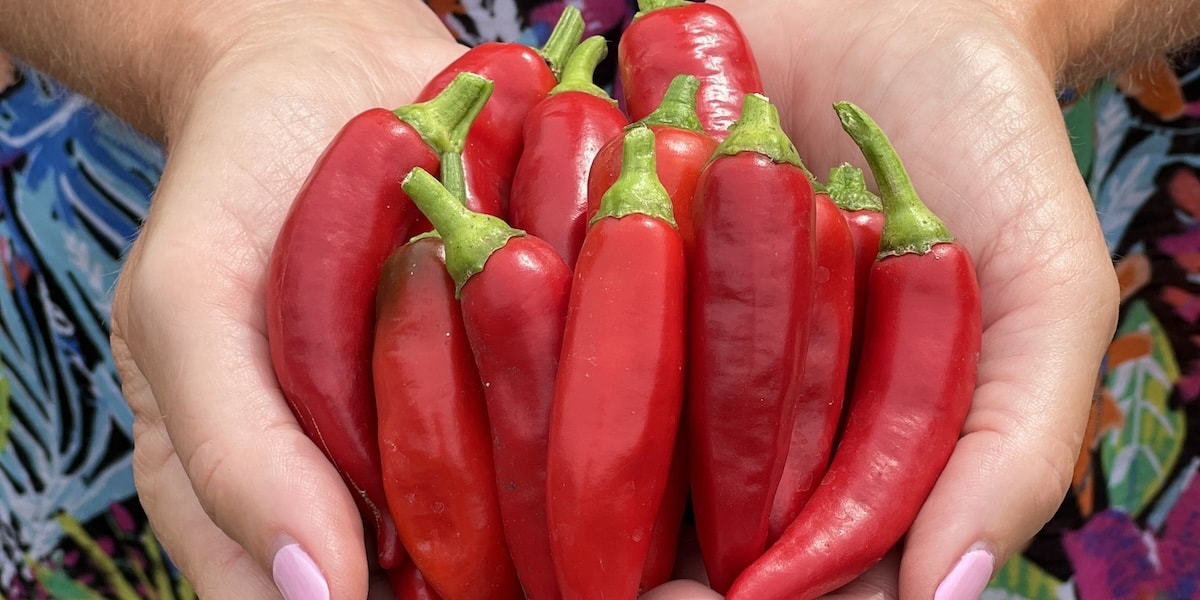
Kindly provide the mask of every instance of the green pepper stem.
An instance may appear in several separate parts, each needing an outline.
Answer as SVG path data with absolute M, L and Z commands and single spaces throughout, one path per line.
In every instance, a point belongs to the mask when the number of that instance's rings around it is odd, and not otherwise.
M 638 0 L 638 14 L 645 13 L 659 9 L 683 6 L 694 3 L 687 0 Z
M 638 125 L 653 126 L 664 126 L 701 133 L 705 132 L 697 115 L 697 94 L 699 90 L 700 82 L 697 77 L 687 74 L 680 74 L 673 78 L 659 104 L 653 111 L 637 122 L 628 127 L 631 128 Z
M 594 83 L 594 72 L 598 65 L 607 55 L 607 40 L 602 36 L 597 35 L 590 37 L 579 44 L 571 54 L 561 72 L 560 83 L 550 90 L 548 96 L 571 91 L 587 93 L 608 101 L 615 106 L 616 102 L 606 91 Z
M 494 85 L 490 80 L 473 73 L 464 72 L 457 75 L 445 89 L 431 100 L 399 107 L 393 111 L 399 119 L 413 127 L 427 144 L 439 154 L 450 152 L 462 152 L 468 131 L 492 93 Z
M 879 258 L 907 253 L 925 254 L 936 244 L 950 242 L 955 240 L 944 224 L 920 199 L 895 149 L 877 123 L 858 106 L 845 101 L 835 103 L 834 107 L 845 131 L 860 148 L 881 192 L 884 222 L 880 240 Z
M 881 212 L 883 208 L 881 199 L 867 189 L 862 170 L 847 163 L 831 168 L 826 184 L 824 186 L 825 191 L 840 209 L 850 212 L 857 211 L 866 211 Z
M 440 154 L 440 180 L 443 187 L 464 207 L 468 206 L 466 179 L 464 161 L 462 153 L 449 152 Z
M 418 166 L 410 172 L 401 183 L 403 189 L 433 225 L 444 241 L 447 270 L 456 283 L 456 293 L 460 293 L 463 286 L 471 276 L 481 271 L 494 252 L 506 245 L 509 239 L 523 235 L 523 231 L 510 227 L 502 219 L 469 210 L 433 176 Z
M 765 96 L 755 93 L 745 95 L 739 118 L 731 127 L 727 137 L 720 143 L 713 156 L 732 155 L 742 152 L 753 152 L 764 155 L 777 163 L 791 164 L 802 169 L 808 174 L 793 143 L 782 129 L 777 109 Z
M 551 70 L 556 79 L 560 79 L 562 71 L 569 58 L 581 41 L 586 26 L 579 8 L 567 4 L 545 44 L 539 52 Z
M 622 166 L 619 176 L 610 188 L 602 196 L 599 208 L 591 223 L 606 217 L 620 218 L 632 214 L 642 214 L 661 219 L 677 227 L 669 194 L 658 178 L 654 132 L 646 127 L 637 127 L 624 134 Z

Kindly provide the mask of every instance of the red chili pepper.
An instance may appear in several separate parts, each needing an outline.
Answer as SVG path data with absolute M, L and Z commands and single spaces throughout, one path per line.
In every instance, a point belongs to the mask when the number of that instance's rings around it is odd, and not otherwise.
M 843 407 L 853 331 L 855 300 L 855 256 L 850 230 L 841 212 L 827 193 L 817 193 L 814 198 L 815 213 L 816 268 L 814 280 L 814 297 L 807 350 L 804 360 L 800 398 L 793 423 L 786 463 L 774 499 L 770 517 L 767 544 L 771 545 L 795 518 L 817 487 L 828 466 Z
M 638 0 L 639 12 L 632 23 L 622 35 L 618 48 L 618 70 L 625 106 L 631 120 L 640 120 L 659 105 L 672 79 L 681 74 L 695 75 L 700 81 L 697 111 L 704 130 L 719 140 L 724 138 L 739 115 L 742 101 L 746 94 L 764 92 L 757 63 L 747 39 L 734 18 L 725 10 L 712 4 L 685 0 Z
M 845 129 L 862 149 L 883 195 L 884 225 L 879 257 L 871 272 L 864 345 L 846 426 L 828 473 L 795 522 L 785 531 L 781 539 L 738 579 L 727 598 L 810 600 L 846 584 L 880 560 L 906 533 L 946 464 L 957 441 L 974 392 L 981 341 L 980 294 L 970 255 L 919 200 L 898 157 L 880 129 L 864 112 L 849 103 L 837 103 L 835 107 Z
M 467 196 L 480 204 L 469 207 L 476 211 L 506 217 L 513 176 L 522 151 L 524 125 L 528 112 L 545 97 L 558 82 L 558 75 L 568 56 L 581 40 L 585 25 L 578 7 L 567 5 L 543 48 L 539 51 L 524 44 L 512 42 L 487 42 L 474 46 L 445 68 L 429 82 L 418 96 L 420 100 L 436 95 L 459 73 L 468 72 L 480 75 L 496 83 L 492 99 L 486 104 L 470 130 L 463 156 Z M 414 232 L 429 230 L 428 222 L 422 219 Z
M 801 388 L 802 367 L 811 323 L 812 289 L 815 263 L 813 190 L 796 150 L 780 127 L 777 110 L 760 94 L 746 96 L 740 117 L 699 179 L 694 212 L 696 239 L 691 281 L 687 410 L 692 462 L 691 485 L 699 545 L 712 588 L 725 592 L 736 576 L 766 549 L 769 513 L 784 466 Z
M 643 571 L 650 539 L 668 476 L 682 402 L 685 327 L 686 269 L 682 243 L 672 217 L 669 197 L 655 176 L 653 132 L 639 127 L 625 134 L 625 172 L 605 197 L 600 211 L 588 230 L 575 270 L 554 399 L 550 433 L 548 480 L 551 547 L 564 599 L 635 598 Z
M 329 144 L 301 188 L 283 224 L 270 257 L 267 291 L 267 326 L 272 363 L 283 394 L 304 432 L 318 445 L 343 476 L 364 518 L 375 528 L 380 566 L 395 568 L 405 557 L 386 507 L 381 479 L 371 367 L 376 290 L 381 266 L 417 213 L 398 183 L 405 172 L 415 166 L 437 169 L 439 153 L 461 147 L 468 126 L 489 95 L 492 83 L 475 75 L 462 75 L 435 99 L 391 111 L 377 107 L 353 117 Z
M 387 571 L 388 579 L 392 589 L 395 600 L 441 600 L 437 593 L 412 561 L 408 559 L 398 568 Z
M 400 536 L 413 562 L 444 600 L 524 598 L 504 539 L 492 459 L 492 445 L 482 387 L 466 335 L 454 284 L 445 267 L 442 241 L 436 235 L 420 236 L 396 250 L 386 262 L 380 280 L 373 368 L 379 424 L 378 440 L 388 504 Z
M 607 93 L 593 83 L 593 71 L 607 53 L 605 37 L 595 35 L 581 43 L 571 56 L 562 72 L 562 80 L 547 97 L 530 111 L 525 123 L 525 145 L 513 179 L 508 221 L 514 226 L 550 243 L 570 266 L 574 264 L 585 234 L 588 202 L 588 174 L 597 153 L 611 138 L 619 137 L 628 121 Z
M 495 485 L 498 489 L 505 536 L 526 595 L 533 600 L 560 598 L 550 547 L 547 514 L 546 474 L 551 407 L 571 283 L 571 270 L 550 244 L 536 237 L 512 228 L 497 218 L 468 211 L 429 175 L 416 171 L 404 187 L 441 233 L 446 245 L 446 267 L 458 287 L 465 328 L 484 389 L 494 448 Z
M 679 540 L 688 503 L 690 465 L 687 454 L 689 447 L 686 427 L 681 419 L 663 497 L 653 528 L 639 589 L 639 594 L 663 584 L 672 578 L 678 556 Z
M 854 246 L 855 260 L 855 315 L 849 374 L 854 374 L 861 348 L 870 269 L 874 263 L 879 250 L 879 242 L 883 224 L 882 204 L 879 198 L 867 190 L 861 169 L 847 164 L 831 169 L 825 189 L 842 212 L 849 227 Z
M 693 201 L 700 172 L 712 157 L 718 142 L 703 130 L 696 115 L 696 96 L 700 82 L 695 76 L 679 74 L 670 84 L 657 108 L 633 126 L 648 126 L 655 134 L 657 170 L 659 178 L 672 200 L 674 215 L 689 257 L 694 246 Z M 589 216 L 599 210 L 600 198 L 621 173 L 624 136 L 617 136 L 605 145 L 596 156 L 589 174 L 588 188 Z

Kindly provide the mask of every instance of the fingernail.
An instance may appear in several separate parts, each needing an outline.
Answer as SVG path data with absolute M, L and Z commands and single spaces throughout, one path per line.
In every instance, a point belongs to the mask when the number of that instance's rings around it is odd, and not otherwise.
M 994 566 L 994 558 L 987 550 L 977 549 L 966 552 L 961 558 L 935 591 L 934 600 L 978 600 L 982 595 L 991 577 Z
M 276 585 L 286 600 L 328 600 L 330 596 L 328 586 L 318 566 L 297 542 L 281 547 L 274 556 L 272 567 L 272 574 Z

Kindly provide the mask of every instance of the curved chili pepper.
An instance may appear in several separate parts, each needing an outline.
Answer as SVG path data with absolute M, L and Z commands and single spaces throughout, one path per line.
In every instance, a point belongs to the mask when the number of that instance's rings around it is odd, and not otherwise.
M 855 310 L 855 254 L 849 227 L 840 210 L 827 193 L 818 193 L 814 196 L 815 216 L 816 268 L 814 280 L 814 297 L 807 350 L 804 359 L 800 397 L 791 431 L 790 447 L 770 514 L 767 546 L 771 545 L 794 519 L 815 490 L 828 466 L 841 415 L 846 389 Z
M 718 140 L 723 139 L 740 114 L 741 104 L 746 94 L 763 92 L 763 84 L 750 44 L 734 18 L 725 10 L 713 4 L 686 0 L 638 0 L 639 11 L 631 25 L 622 34 L 618 48 L 618 70 L 625 107 L 632 121 L 640 120 L 659 105 L 671 81 L 679 74 L 694 75 L 700 80 L 697 110 L 703 129 Z
M 521 590 L 504 538 L 492 460 L 492 447 L 482 386 L 466 336 L 454 284 L 445 267 L 442 240 L 433 235 L 419 236 L 395 251 L 386 261 L 380 280 L 373 368 L 379 424 L 378 442 L 382 458 L 382 472 L 389 508 L 410 559 L 444 600 L 523 598 Z M 410 187 L 411 174 L 404 181 L 404 189 L 411 197 L 421 192 Z
M 693 200 L 700 173 L 716 151 L 717 141 L 702 128 L 696 114 L 696 98 L 700 82 L 695 76 L 681 74 L 672 80 L 656 109 L 631 126 L 648 126 L 655 134 L 655 148 L 658 176 L 671 198 L 675 218 L 689 257 L 694 245 Z M 616 136 L 597 153 L 589 174 L 588 185 L 589 217 L 599 209 L 600 199 L 619 176 L 622 164 L 624 136 Z
M 463 156 L 467 196 L 480 203 L 472 209 L 502 217 L 507 217 L 509 195 L 515 170 L 522 151 L 524 124 L 528 112 L 545 97 L 558 82 L 558 75 L 567 58 L 581 40 L 585 25 L 578 7 L 567 5 L 543 48 L 539 50 L 517 42 L 487 42 L 474 46 L 454 61 L 428 82 L 418 96 L 418 101 L 435 96 L 459 73 L 468 72 L 480 75 L 496 83 L 492 99 L 485 105 L 469 132 Z M 429 230 L 429 223 L 422 218 L 413 233 Z
M 662 498 L 673 452 L 682 399 L 685 323 L 686 271 L 683 247 L 671 214 L 670 199 L 655 176 L 653 132 L 639 127 L 626 134 L 623 175 L 607 194 L 586 235 L 575 270 L 551 418 L 548 473 L 550 543 L 564 599 L 635 598 L 643 572 L 649 541 Z
M 846 584 L 879 561 L 908 530 L 947 462 L 956 443 L 972 399 L 982 336 L 980 298 L 974 267 L 965 248 L 952 237 L 940 220 L 921 203 L 894 149 L 870 117 L 850 103 L 835 104 L 844 128 L 862 149 L 883 195 L 884 225 L 879 256 L 871 271 L 864 343 L 846 427 L 827 474 L 795 522 L 784 533 L 780 540 L 737 580 L 727 597 L 760 600 L 810 600 Z
M 581 43 L 571 56 L 562 72 L 561 82 L 528 115 L 524 128 L 525 145 L 513 179 L 508 221 L 514 226 L 550 243 L 569 265 L 574 265 L 586 228 L 588 197 L 588 174 L 597 152 L 612 138 L 620 137 L 628 120 L 608 94 L 593 83 L 593 71 L 607 53 L 605 37 L 594 36 Z
M 687 411 L 692 463 L 691 483 L 698 538 L 711 587 L 721 593 L 766 547 L 770 509 L 783 469 L 800 392 L 803 363 L 810 325 L 815 260 L 813 190 L 795 148 L 780 127 L 777 111 L 764 96 L 752 94 L 746 96 L 740 117 L 699 179 L 694 209 L 696 241 L 691 280 Z
M 465 330 L 481 377 L 493 441 L 496 487 L 498 491 L 505 536 L 526 595 L 533 600 L 560 598 L 550 550 L 547 516 L 546 475 L 551 407 L 571 283 L 571 270 L 552 246 L 537 237 L 512 228 L 497 218 L 468 211 L 430 177 L 417 171 L 405 186 L 416 203 L 431 220 L 445 241 L 446 267 L 458 287 Z
M 414 219 L 417 211 L 399 185 L 400 177 L 414 166 L 438 168 L 438 153 L 461 147 L 468 126 L 488 97 L 492 84 L 477 75 L 462 75 L 435 99 L 395 110 L 370 109 L 349 120 L 318 159 L 285 218 L 270 257 L 266 297 L 268 337 L 273 367 L 285 399 L 306 435 L 316 443 L 343 476 L 364 518 L 375 528 L 380 566 L 395 568 L 405 557 L 386 506 L 381 478 L 371 366 L 376 291 L 381 266 Z
M 387 576 L 392 589 L 395 600 L 441 600 L 437 593 L 412 561 L 408 560 L 399 567 L 387 571 Z
M 842 212 L 849 227 L 854 246 L 855 262 L 855 313 L 849 372 L 851 381 L 861 350 L 870 269 L 874 263 L 879 250 L 879 242 L 883 224 L 883 207 L 879 198 L 867 190 L 861 170 L 847 163 L 831 169 L 825 190 Z

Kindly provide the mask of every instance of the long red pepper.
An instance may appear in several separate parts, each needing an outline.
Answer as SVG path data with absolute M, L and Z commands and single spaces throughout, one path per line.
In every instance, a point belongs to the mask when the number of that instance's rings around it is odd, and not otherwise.
M 571 270 L 551 245 L 537 237 L 512 228 L 497 218 L 469 211 L 431 178 L 416 171 L 405 187 L 445 240 L 446 267 L 458 287 L 465 329 L 482 382 L 493 441 L 496 486 L 509 549 L 527 597 L 533 600 L 560 598 L 550 547 L 547 517 L 546 476 L 551 407 L 571 283 Z
M 508 221 L 514 226 L 550 243 L 570 266 L 574 264 L 586 230 L 588 198 L 588 174 L 597 153 L 610 139 L 620 137 L 628 120 L 608 94 L 593 83 L 594 69 L 607 54 L 606 41 L 602 36 L 594 36 L 582 42 L 569 58 L 562 72 L 561 81 L 546 98 L 531 110 L 525 122 L 525 145 L 513 179 Z
M 444 600 L 522 598 L 521 589 L 505 543 L 492 463 L 492 449 L 482 385 L 468 344 L 453 281 L 445 269 L 443 240 L 432 234 L 418 237 L 396 250 L 388 259 L 381 274 L 373 361 L 383 478 L 389 506 L 401 539 L 414 564 Z M 411 196 L 422 192 L 410 188 L 411 175 L 404 179 L 405 191 Z
M 437 169 L 439 153 L 461 148 L 468 127 L 487 99 L 493 84 L 476 75 L 464 75 L 455 79 L 436 99 L 391 111 L 380 108 L 367 110 L 349 120 L 318 159 L 286 217 L 270 256 L 266 297 L 268 337 L 273 366 L 283 395 L 306 435 L 317 444 L 342 475 L 365 519 L 376 531 L 379 564 L 385 568 L 395 567 L 405 558 L 386 505 L 381 479 L 371 367 L 376 291 L 381 266 L 416 216 L 416 210 L 399 185 L 404 173 L 415 166 Z
M 762 95 L 751 94 L 745 98 L 741 116 L 700 177 L 694 208 L 696 243 L 691 274 L 687 411 L 692 463 L 691 482 L 698 541 L 712 588 L 725 592 L 736 576 L 766 549 L 768 518 L 787 454 L 801 383 L 802 368 L 810 326 L 815 261 L 813 190 L 796 150 L 780 127 L 777 109 Z
M 816 268 L 814 279 L 814 299 L 809 329 L 809 341 L 804 360 L 800 397 L 796 410 L 786 462 L 774 499 L 769 521 L 768 546 L 778 539 L 782 532 L 795 518 L 817 487 L 828 466 L 836 433 L 841 417 L 850 357 L 855 305 L 855 255 L 850 229 L 840 210 L 827 193 L 817 193 L 814 198 L 815 214 Z
M 697 91 L 701 81 L 692 75 L 679 75 L 672 80 L 659 105 L 650 113 L 631 126 L 648 126 L 655 134 L 657 171 L 661 182 L 671 197 L 674 215 L 689 256 L 694 245 L 693 200 L 700 172 L 712 157 L 718 142 L 702 129 L 696 113 Z M 588 185 L 589 215 L 593 215 L 599 208 L 600 199 L 621 172 L 624 136 L 616 136 L 597 153 L 589 175 Z
M 512 180 L 523 148 L 523 130 L 527 114 L 558 82 L 558 75 L 569 55 L 580 42 L 585 26 L 580 10 L 572 5 L 567 5 L 543 48 L 539 50 L 517 42 L 485 42 L 471 48 L 429 81 L 418 96 L 418 100 L 435 96 L 459 73 L 468 72 L 480 75 L 494 82 L 495 88 L 493 95 L 471 127 L 463 154 L 465 177 L 469 197 L 477 198 L 483 207 L 498 206 L 497 216 L 506 217 Z M 428 222 L 422 222 L 416 229 L 423 231 L 428 228 Z
M 831 169 L 825 188 L 826 192 L 842 212 L 849 227 L 854 246 L 855 260 L 855 319 L 849 372 L 852 376 L 855 371 L 861 349 L 870 269 L 877 257 L 883 224 L 882 202 L 879 198 L 867 190 L 861 170 L 847 163 Z
M 682 399 L 685 323 L 686 269 L 682 242 L 674 225 L 669 197 L 655 176 L 653 132 L 638 127 L 626 134 L 623 175 L 606 195 L 584 241 L 573 281 L 551 420 L 548 477 L 551 546 L 563 596 L 567 599 L 635 598 L 643 571 L 649 541 L 662 498 L 673 452 Z
M 761 77 L 750 44 L 734 18 L 725 10 L 712 4 L 685 0 L 638 0 L 639 11 L 631 25 L 623 32 L 618 48 L 618 70 L 625 106 L 631 120 L 640 120 L 659 105 L 672 79 L 680 74 L 694 75 L 700 79 L 699 98 L 697 104 L 699 119 L 704 129 L 717 139 L 723 139 L 739 115 L 742 101 L 746 94 L 764 92 Z
M 878 562 L 906 533 L 947 462 L 959 436 L 974 392 L 981 341 L 980 295 L 974 269 L 966 249 L 952 237 L 941 221 L 921 203 L 893 147 L 870 117 L 850 103 L 835 104 L 842 126 L 862 149 L 883 195 L 884 225 L 879 257 L 871 270 L 864 342 L 847 423 L 828 473 L 795 522 L 784 533 L 780 540 L 739 578 L 726 597 L 751 600 L 810 600 L 846 584 Z

